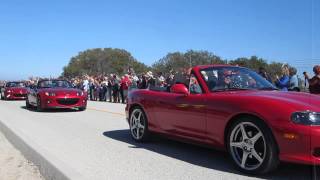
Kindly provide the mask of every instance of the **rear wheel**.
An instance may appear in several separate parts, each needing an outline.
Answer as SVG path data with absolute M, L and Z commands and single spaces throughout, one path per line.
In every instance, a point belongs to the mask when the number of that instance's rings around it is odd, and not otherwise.
M 150 136 L 149 134 L 148 125 L 148 121 L 146 116 L 142 109 L 140 107 L 136 107 L 131 111 L 129 124 L 130 128 L 131 135 L 134 140 L 138 142 L 143 142 L 148 140 Z
M 279 162 L 276 144 L 271 132 L 265 124 L 259 120 L 252 118 L 241 118 L 234 123 L 231 127 L 227 137 L 227 147 L 230 154 L 235 164 L 242 172 L 250 174 L 264 174 L 273 171 L 278 166 Z

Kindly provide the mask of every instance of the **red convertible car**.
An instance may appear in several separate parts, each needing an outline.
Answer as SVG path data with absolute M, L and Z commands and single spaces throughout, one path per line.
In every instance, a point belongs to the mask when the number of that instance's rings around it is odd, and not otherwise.
M 4 87 L 5 88 L 1 89 L 1 99 L 4 100 L 22 100 L 26 99 L 27 93 L 27 89 L 24 83 L 22 82 L 7 82 Z
M 292 162 L 301 164 L 320 165 L 320 97 L 306 93 L 288 92 L 278 91 L 273 85 L 256 73 L 246 68 L 223 65 L 211 65 L 209 66 L 198 66 L 193 68 L 190 75 L 184 81 L 177 83 L 171 87 L 170 91 L 144 90 L 135 90 L 129 94 L 126 112 L 132 138 L 140 143 L 147 140 L 151 133 L 157 133 L 185 141 L 202 144 L 228 151 L 236 167 L 245 173 L 254 174 L 263 174 L 275 170 L 280 161 Z
M 57 108 L 64 109 L 76 108 L 81 111 L 85 110 L 87 105 L 87 94 L 82 91 L 78 89 L 73 88 L 71 84 L 67 81 L 63 80 L 42 80 L 44 81 L 39 81 L 37 86 L 28 90 L 26 102 L 26 108 L 36 107 L 39 112 L 45 109 L 59 109 Z

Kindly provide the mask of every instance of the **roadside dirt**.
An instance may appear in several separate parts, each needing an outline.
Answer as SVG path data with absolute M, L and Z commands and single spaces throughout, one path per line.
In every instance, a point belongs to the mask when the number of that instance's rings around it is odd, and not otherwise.
M 25 159 L 21 153 L 10 144 L 3 134 L 0 131 L 0 180 L 44 180 L 39 171 L 38 168 L 29 161 Z

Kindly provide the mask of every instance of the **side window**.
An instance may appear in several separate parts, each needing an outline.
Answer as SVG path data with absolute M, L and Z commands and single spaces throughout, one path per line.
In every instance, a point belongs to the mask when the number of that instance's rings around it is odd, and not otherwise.
M 202 90 L 198 81 L 195 75 L 192 73 L 190 76 L 189 91 L 191 94 L 202 94 Z

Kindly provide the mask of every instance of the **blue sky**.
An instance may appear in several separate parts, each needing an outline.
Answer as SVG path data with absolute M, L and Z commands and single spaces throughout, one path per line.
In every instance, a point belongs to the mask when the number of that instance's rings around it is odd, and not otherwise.
M 26 78 L 32 75 L 39 76 L 57 76 L 61 74 L 63 67 L 69 62 L 70 58 L 79 52 L 89 48 L 109 47 L 126 49 L 137 59 L 149 65 L 164 56 L 169 52 L 178 51 L 185 51 L 190 49 L 211 51 L 223 58 L 230 59 L 240 57 L 248 57 L 254 55 L 273 61 L 287 62 L 298 67 L 300 72 L 307 70 L 310 71 L 313 65 L 320 62 L 320 0 L 314 0 L 211 0 L 122 0 L 95 0 L 87 1 L 79 0 L 75 1 L 61 0 L 50 1 L 36 0 L 8 0 L 0 2 L 0 79 L 15 79 Z

